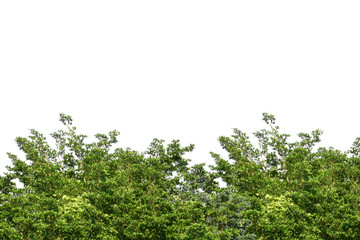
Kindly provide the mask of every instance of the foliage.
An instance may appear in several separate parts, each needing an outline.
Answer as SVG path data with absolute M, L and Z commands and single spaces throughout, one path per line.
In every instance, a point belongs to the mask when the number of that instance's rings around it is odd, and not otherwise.
M 28 138 L 18 137 L 16 141 L 20 149 L 25 153 L 26 160 L 9 153 L 12 164 L 5 175 L 0 177 L 0 239 L 256 239 L 358 239 L 360 235 L 360 216 L 359 212 L 360 190 L 360 138 L 356 139 L 349 151 L 341 152 L 331 147 L 314 149 L 323 131 L 317 130 L 308 133 L 298 133 L 300 141 L 290 142 L 288 134 L 281 133 L 273 115 L 263 113 L 263 119 L 269 127 L 253 133 L 259 144 L 255 147 L 246 134 L 236 128 L 232 136 L 219 138 L 220 145 L 228 152 L 228 159 L 211 152 L 216 164 L 208 172 L 203 164 L 189 165 L 191 161 L 183 156 L 194 150 L 194 144 L 183 147 L 177 139 L 166 145 L 163 140 L 154 139 L 147 150 L 142 153 L 126 148 L 111 148 L 117 143 L 118 131 L 95 135 L 97 142 L 85 143 L 86 136 L 77 133 L 70 116 L 61 113 L 60 119 L 66 128 L 50 134 L 57 144 L 52 148 L 43 134 L 33 130 Z M 226 183 L 226 187 L 220 187 L 217 181 L 219 177 Z M 20 182 L 23 186 L 18 188 L 14 181 Z
M 215 180 L 216 176 L 205 170 L 204 163 L 189 167 L 189 161 L 183 156 L 194 149 L 193 145 L 182 147 L 177 139 L 165 146 L 163 140 L 154 139 L 147 151 L 142 153 L 129 149 L 118 148 L 111 152 L 111 148 L 117 141 L 118 131 L 113 131 L 108 134 L 96 134 L 97 142 L 85 143 L 86 135 L 77 134 L 76 127 L 72 127 L 72 117 L 60 113 L 60 120 L 66 128 L 50 134 L 56 140 L 56 148 L 51 148 L 44 135 L 32 129 L 29 138 L 18 137 L 16 141 L 19 147 L 27 155 L 24 161 L 12 154 L 8 154 L 12 164 L 5 176 L 0 176 L 0 239 L 7 239 L 253 239 L 253 235 L 245 233 L 249 223 L 242 214 L 248 205 L 244 198 L 230 188 L 220 188 Z M 13 180 L 21 182 L 24 187 L 17 187 Z
M 359 212 L 360 188 L 359 184 L 360 176 L 360 158 L 359 154 L 360 138 L 356 139 L 350 151 L 343 153 L 332 148 L 323 148 L 313 149 L 316 143 L 320 142 L 321 130 L 316 130 L 311 133 L 299 133 L 300 141 L 294 142 L 288 142 L 289 134 L 283 134 L 279 132 L 279 127 L 275 125 L 275 117 L 264 112 L 263 119 L 269 126 L 269 130 L 265 129 L 255 132 L 254 136 L 258 139 L 258 148 L 254 147 L 246 134 L 235 128 L 232 137 L 220 137 L 219 141 L 222 147 L 228 152 L 229 156 L 227 160 L 222 158 L 219 154 L 211 153 L 216 163 L 212 168 L 227 185 L 236 189 L 237 193 L 247 198 L 252 206 L 245 211 L 244 216 L 252 221 L 252 225 L 247 229 L 254 233 L 261 239 L 358 239 L 360 235 L 360 216 Z

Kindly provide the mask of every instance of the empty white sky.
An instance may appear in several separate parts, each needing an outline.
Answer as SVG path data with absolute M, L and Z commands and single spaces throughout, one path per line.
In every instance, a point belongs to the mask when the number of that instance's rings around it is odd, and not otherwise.
M 262 112 L 269 112 L 275 115 L 282 130 L 293 135 L 302 131 L 309 131 L 319 128 L 324 130 L 323 145 L 347 150 L 355 139 L 360 136 L 359 91 L 360 67 L 360 1 L 288 1 L 219 1 L 173 0 L 155 1 L 96 1 L 86 0 L 34 1 L 0 1 L 0 173 L 10 163 L 5 152 L 19 153 L 14 139 L 18 136 L 28 136 L 30 128 L 34 128 L 47 135 L 63 126 L 58 120 L 59 113 L 63 112 L 73 116 L 75 124 L 82 133 L 89 135 L 118 129 L 121 133 L 118 146 L 143 151 L 154 137 L 170 140 L 179 139 L 185 144 L 195 143 L 195 152 L 187 156 L 197 162 L 213 163 L 208 151 L 219 151 L 218 136 L 231 134 L 231 128 L 235 127 L 250 133 L 266 126 L 261 119 Z

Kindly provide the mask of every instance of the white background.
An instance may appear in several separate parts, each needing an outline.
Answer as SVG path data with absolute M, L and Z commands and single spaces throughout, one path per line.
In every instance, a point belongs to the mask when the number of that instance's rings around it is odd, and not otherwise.
M 305 1 L 211 1 L 184 0 L 144 1 L 75 1 L 38 1 L 0 1 L 0 173 L 10 163 L 5 152 L 20 153 L 14 140 L 18 136 L 28 136 L 31 127 L 47 135 L 63 126 L 58 120 L 60 112 L 71 115 L 80 132 L 89 135 L 118 129 L 121 133 L 118 146 L 144 151 L 154 137 L 170 140 L 179 139 L 185 144 L 195 143 L 196 147 L 193 153 L 186 156 L 197 162 L 213 163 L 209 151 L 219 152 L 218 136 L 231 134 L 231 128 L 238 128 L 250 134 L 266 126 L 262 121 L 262 112 L 269 112 L 275 115 L 282 130 L 296 136 L 300 132 L 307 132 L 319 128 L 324 131 L 322 145 L 347 150 L 355 139 L 360 136 L 359 91 L 358 83 L 360 79 L 360 1 Z

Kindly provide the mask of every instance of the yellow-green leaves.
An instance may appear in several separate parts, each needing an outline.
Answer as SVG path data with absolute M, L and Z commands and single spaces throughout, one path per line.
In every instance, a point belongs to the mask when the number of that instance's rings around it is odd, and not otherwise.
M 231 137 L 219 137 L 220 143 L 229 154 L 229 159 L 225 159 L 217 154 L 212 154 L 216 163 L 213 168 L 227 185 L 234 188 L 241 195 L 246 196 L 252 205 L 243 214 L 252 221 L 252 225 L 248 228 L 250 232 L 255 233 L 259 239 L 357 239 L 360 235 L 359 200 L 360 165 L 359 150 L 359 137 L 354 143 L 350 151 L 343 153 L 330 147 L 314 149 L 315 144 L 320 142 L 321 130 L 298 134 L 300 141 L 294 142 L 288 142 L 288 134 L 280 133 L 279 127 L 275 125 L 275 116 L 264 112 L 263 119 L 270 129 L 263 129 L 254 133 L 259 142 L 259 148 L 254 148 L 246 134 L 236 129 Z M 351 152 L 352 156 L 346 154 Z
M 182 147 L 179 140 L 175 140 L 166 145 L 163 140 L 154 139 L 146 153 L 140 153 L 129 148 L 110 150 L 112 145 L 117 143 L 118 131 L 112 131 L 107 134 L 95 134 L 97 141 L 90 143 L 86 143 L 86 135 L 78 134 L 70 116 L 60 113 L 60 120 L 66 127 L 51 134 L 55 141 L 54 149 L 49 145 L 43 135 L 32 129 L 29 138 L 18 138 L 17 142 L 26 155 L 26 160 L 21 160 L 17 156 L 9 154 L 13 164 L 7 176 L 0 178 L 0 239 L 177 239 L 252 239 L 253 235 L 244 232 L 249 223 L 241 214 L 247 206 L 246 199 L 235 193 L 220 188 L 215 180 L 216 175 L 205 170 L 204 165 L 189 166 L 190 159 L 184 159 L 184 154 L 193 151 L 194 145 Z M 16 188 L 12 181 L 20 181 L 25 188 Z

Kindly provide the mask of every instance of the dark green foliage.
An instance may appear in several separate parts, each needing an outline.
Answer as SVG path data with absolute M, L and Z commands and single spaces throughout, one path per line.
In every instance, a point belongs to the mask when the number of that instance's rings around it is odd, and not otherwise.
M 254 223 L 247 229 L 257 235 L 259 239 L 360 239 L 360 216 L 359 212 L 360 188 L 359 184 L 360 176 L 359 137 L 349 152 L 343 153 L 332 148 L 320 148 L 314 152 L 313 146 L 320 141 L 321 130 L 315 130 L 311 134 L 303 133 L 299 134 L 301 141 L 291 143 L 287 141 L 289 134 L 280 134 L 278 126 L 274 126 L 276 117 L 264 113 L 264 120 L 271 130 L 263 130 L 253 133 L 259 139 L 259 148 L 255 148 L 250 142 L 248 136 L 237 129 L 234 129 L 234 135 L 230 137 L 219 137 L 221 146 L 229 153 L 229 159 L 225 160 L 218 155 L 213 153 L 216 164 L 213 168 L 228 185 L 236 189 L 237 193 L 247 198 L 252 206 L 245 211 L 244 216 Z
M 189 160 L 183 158 L 184 154 L 193 150 L 193 145 L 182 147 L 179 141 L 174 141 L 165 146 L 163 140 L 154 139 L 146 153 L 120 148 L 110 151 L 111 146 L 116 143 L 119 132 L 115 131 L 106 134 L 96 134 L 97 141 L 93 143 L 85 143 L 86 136 L 77 134 L 71 117 L 61 113 L 60 120 L 66 128 L 50 135 L 56 140 L 56 149 L 51 148 L 42 134 L 32 129 L 29 138 L 16 138 L 19 148 L 26 154 L 26 160 L 22 160 L 11 154 L 12 165 L 6 175 L 0 178 L 0 239 L 207 239 L 252 239 L 253 235 L 244 233 L 249 223 L 242 214 L 248 205 L 245 199 L 232 190 L 219 188 L 214 174 L 207 172 L 202 164 L 189 167 Z M 16 180 L 24 185 L 20 188 L 16 187 L 12 180 Z
M 27 158 L 23 160 L 9 153 L 12 164 L 5 176 L 0 176 L 0 239 L 190 239 L 360 239 L 360 215 L 359 211 L 360 193 L 360 137 L 347 153 L 330 148 L 313 149 L 320 140 L 321 130 L 298 134 L 300 141 L 288 142 L 289 135 L 281 133 L 275 123 L 275 116 L 264 113 L 263 118 L 269 127 L 253 133 L 258 140 L 258 147 L 253 146 L 246 134 L 235 128 L 232 137 L 219 137 L 219 143 L 229 153 L 228 160 L 215 153 L 211 153 L 216 162 L 211 171 L 207 171 L 204 164 L 189 165 L 190 161 L 183 156 L 194 149 L 193 145 L 183 147 L 177 139 L 166 146 L 163 140 L 154 139 L 144 154 L 130 149 L 118 148 L 112 151 L 112 146 L 116 143 L 119 132 L 113 131 L 108 134 L 96 134 L 97 142 L 85 143 L 86 135 L 77 134 L 70 117 L 61 113 L 60 118 L 66 129 L 50 134 L 56 140 L 56 147 L 52 148 L 42 134 L 32 129 L 29 138 L 20 137 L 15 140 Z M 226 183 L 227 187 L 220 187 L 216 181 L 219 177 Z M 20 182 L 23 186 L 18 188 L 14 181 Z

